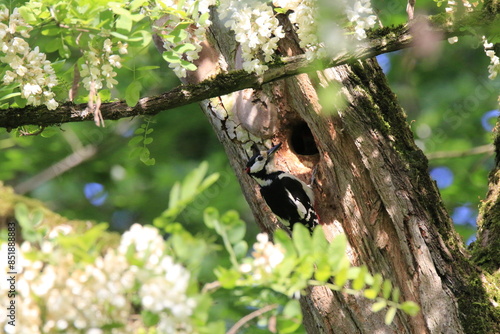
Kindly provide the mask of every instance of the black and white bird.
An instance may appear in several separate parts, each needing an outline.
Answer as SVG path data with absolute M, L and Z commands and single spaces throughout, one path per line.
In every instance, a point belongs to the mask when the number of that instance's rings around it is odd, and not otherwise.
M 281 142 L 267 151 L 256 151 L 253 157 L 251 157 L 246 166 L 246 172 L 259 184 L 261 194 L 272 211 L 280 220 L 284 224 L 291 229 L 295 223 L 301 223 L 312 232 L 314 227 L 319 224 L 318 217 L 314 208 L 314 195 L 312 189 L 303 182 L 291 174 L 277 170 L 272 162 L 273 155 L 281 146 Z

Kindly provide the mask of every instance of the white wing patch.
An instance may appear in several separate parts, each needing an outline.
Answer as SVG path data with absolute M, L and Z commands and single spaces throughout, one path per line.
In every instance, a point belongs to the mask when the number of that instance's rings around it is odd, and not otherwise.
M 289 198 L 295 205 L 297 209 L 297 211 L 301 219 L 304 219 L 306 216 L 308 212 L 306 211 L 308 211 L 303 204 L 288 191 L 288 189 L 286 189 L 287 194 Z
M 311 202 L 311 205 L 314 205 L 314 195 L 313 191 L 310 186 L 309 186 L 299 179 L 293 175 L 288 173 L 283 173 L 279 175 L 278 178 L 281 179 L 285 177 L 293 179 L 300 183 L 307 196 L 308 196 Z M 295 199 L 294 202 L 295 204 Z

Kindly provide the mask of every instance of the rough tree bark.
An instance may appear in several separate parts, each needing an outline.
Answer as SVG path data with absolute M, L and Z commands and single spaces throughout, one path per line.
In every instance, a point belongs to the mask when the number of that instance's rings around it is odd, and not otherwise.
M 250 89 L 202 102 L 202 107 L 224 147 L 261 230 L 271 232 L 279 226 L 260 196 L 256 185 L 243 171 L 253 141 L 262 147 L 282 141 L 283 145 L 274 161 L 283 169 L 308 182 L 313 167 L 318 166 L 317 181 L 314 187 L 321 224 L 329 238 L 339 233 L 346 233 L 349 241 L 349 256 L 354 264 L 366 264 L 373 273 L 380 272 L 401 289 L 403 300 L 413 300 L 421 306 L 421 312 L 413 318 L 399 313 L 391 326 L 384 325 L 383 313 L 372 313 L 366 300 L 333 292 L 323 287 L 310 287 L 308 295 L 301 300 L 306 330 L 310 333 L 499 333 L 500 316 L 486 293 L 484 285 L 498 289 L 493 280 L 471 261 L 444 208 L 436 184 L 429 178 L 427 158 L 415 144 L 404 113 L 376 61 L 370 59 L 309 74 L 304 74 L 264 85 L 259 89 Z M 241 59 L 234 38 L 213 13 L 213 25 L 210 30 L 210 37 L 198 62 L 199 70 L 187 78 L 187 83 L 196 83 L 218 73 L 241 68 Z M 288 36 L 280 45 L 282 55 L 291 56 L 301 53 L 292 29 L 286 29 Z M 320 90 L 343 97 L 347 103 L 324 107 L 320 105 L 318 95 Z M 478 249 L 485 251 L 492 243 L 483 232 Z M 498 258 L 493 261 L 492 272 L 498 270 Z M 498 182 L 498 169 L 491 182 Z M 498 210 L 498 187 L 495 202 Z

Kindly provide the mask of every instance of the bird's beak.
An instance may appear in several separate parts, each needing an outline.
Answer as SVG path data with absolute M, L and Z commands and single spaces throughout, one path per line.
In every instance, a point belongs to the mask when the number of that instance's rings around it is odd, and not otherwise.
M 268 156 L 270 156 L 281 147 L 282 144 L 280 143 L 278 144 L 267 151 Z

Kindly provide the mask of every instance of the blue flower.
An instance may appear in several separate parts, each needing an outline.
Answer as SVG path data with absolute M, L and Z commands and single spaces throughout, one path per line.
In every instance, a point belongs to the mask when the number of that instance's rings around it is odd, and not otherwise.
M 94 182 L 90 182 L 92 183 L 86 183 L 84 187 L 84 192 L 85 196 L 93 206 L 99 206 L 103 205 L 108 196 L 108 193 L 104 190 L 104 186 L 102 184 Z
M 490 124 L 489 120 L 500 116 L 500 111 L 498 110 L 493 110 L 486 112 L 481 118 L 481 123 L 483 127 L 486 131 L 490 131 L 493 129 L 493 125 Z
M 430 171 L 430 175 L 432 179 L 434 179 L 437 183 L 438 188 L 442 189 L 450 186 L 453 182 L 454 176 L 452 171 L 447 167 L 442 166 L 434 168 Z

